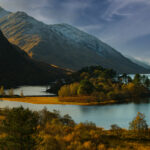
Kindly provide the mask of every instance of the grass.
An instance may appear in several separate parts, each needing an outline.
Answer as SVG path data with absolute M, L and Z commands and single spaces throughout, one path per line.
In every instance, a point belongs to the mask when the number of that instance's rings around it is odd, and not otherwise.
M 111 104 L 115 104 L 116 102 L 115 100 L 111 100 L 102 102 L 74 102 L 76 101 L 72 102 L 71 99 L 70 101 L 68 100 L 72 97 L 63 98 L 63 99 L 67 99 L 67 101 L 62 100 L 64 101 L 59 100 L 59 98 L 57 97 L 23 97 L 17 98 L 11 97 L 13 98 L 8 97 L 10 98 L 1 98 L 1 100 L 11 101 L 22 102 L 36 104 L 57 104 L 72 105 L 104 105 Z M 81 97 L 80 98 L 81 100 Z
M 59 104 L 60 103 L 57 97 L 25 97 L 15 98 L 11 97 L 13 98 L 2 98 L 2 100 L 13 101 L 22 102 L 36 104 Z

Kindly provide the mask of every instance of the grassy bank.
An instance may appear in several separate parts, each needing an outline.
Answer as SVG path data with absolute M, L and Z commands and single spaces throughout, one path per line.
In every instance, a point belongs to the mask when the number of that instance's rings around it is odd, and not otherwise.
M 3 150 L 150 150 L 150 130 L 146 122 L 144 114 L 138 113 L 136 117 L 129 123 L 129 130 L 121 128 L 117 124 L 111 125 L 110 130 L 106 130 L 100 127 L 97 127 L 94 123 L 90 122 L 80 123 L 79 124 L 75 123 L 69 115 L 62 115 L 56 111 L 50 112 L 46 109 L 36 112 L 32 111 L 28 109 L 24 109 L 23 107 L 18 107 L 20 108 L 15 108 L 11 109 L 7 108 L 0 111 L 0 149 Z M 136 126 L 140 127 L 137 130 Z
M 84 98 L 78 97 L 80 98 L 74 97 L 67 97 L 62 99 L 61 97 L 61 99 L 57 97 L 23 97 L 17 98 L 11 97 L 13 98 L 7 97 L 9 98 L 4 97 L 6 98 L 1 98 L 1 100 L 11 101 L 22 102 L 36 104 L 56 104 L 71 105 L 105 105 L 118 103 L 117 101 L 113 100 L 106 101 L 102 102 L 88 102 L 88 101 L 87 97 L 82 97 Z M 83 101 L 80 100 L 82 99 Z

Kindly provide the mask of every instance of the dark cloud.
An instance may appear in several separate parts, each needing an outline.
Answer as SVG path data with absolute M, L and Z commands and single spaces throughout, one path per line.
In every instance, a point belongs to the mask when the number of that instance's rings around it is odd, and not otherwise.
M 114 47 L 118 49 L 122 52 L 126 54 L 138 57 L 141 57 L 141 48 L 136 47 L 136 43 L 139 43 L 140 36 L 145 38 L 145 35 L 150 35 L 150 20 L 149 16 L 150 12 L 150 0 L 0 0 L 1 6 L 8 10 L 15 11 L 21 10 L 26 12 L 30 15 L 48 24 L 62 23 L 67 23 L 76 26 L 81 29 L 97 36 L 101 39 L 110 44 Z M 149 44 L 141 44 L 144 50 L 148 55 L 143 58 L 150 57 L 148 50 Z

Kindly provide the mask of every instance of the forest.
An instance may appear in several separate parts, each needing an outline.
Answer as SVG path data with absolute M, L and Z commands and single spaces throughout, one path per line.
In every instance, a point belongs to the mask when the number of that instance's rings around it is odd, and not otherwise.
M 75 72 L 68 77 L 67 79 L 61 80 L 58 81 L 51 86 L 50 92 L 55 92 L 59 97 L 60 101 L 84 102 L 106 102 L 111 100 L 115 100 L 117 102 L 133 101 L 142 97 L 142 98 L 150 96 L 150 92 L 149 88 L 150 84 L 150 81 L 146 75 L 144 75 L 136 74 L 133 79 L 128 75 L 126 73 L 122 74 L 118 74 L 118 73 L 111 69 L 106 69 L 100 66 L 93 66 L 89 67 L 86 67 L 77 72 Z
M 69 115 L 62 116 L 58 111 L 54 110 L 53 112 L 49 112 L 46 108 L 38 112 L 29 110 L 22 107 L 13 108 L 12 109 L 6 108 L 0 111 L 0 149 L 3 150 L 120 150 L 118 149 L 127 150 L 140 150 L 144 149 L 145 150 L 150 148 L 150 130 L 146 121 L 143 113 L 138 112 L 136 117 L 129 123 L 129 129 L 124 129 L 115 124 L 110 126 L 110 130 L 106 130 L 100 127 L 97 127 L 94 123 L 90 122 L 79 123 L 79 124 L 75 123 Z

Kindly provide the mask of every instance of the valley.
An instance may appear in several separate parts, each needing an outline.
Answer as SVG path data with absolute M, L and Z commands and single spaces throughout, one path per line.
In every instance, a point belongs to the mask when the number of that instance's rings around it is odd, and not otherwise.
M 0 149 L 5 150 L 150 150 L 150 127 L 149 129 L 150 121 L 150 67 L 147 60 L 138 61 L 147 54 L 141 49 L 143 55 L 141 58 L 125 55 L 124 45 L 121 49 L 115 49 L 107 43 L 116 42 L 114 38 L 118 38 L 118 46 L 121 38 L 124 40 L 124 44 L 130 43 L 130 38 L 138 35 L 139 31 L 131 32 L 135 26 L 129 27 L 129 21 L 125 24 L 130 29 L 127 37 L 124 37 L 125 32 L 123 26 L 117 34 L 118 26 L 111 20 L 116 20 L 121 21 L 123 16 L 129 18 L 134 15 L 120 10 L 130 2 L 126 2 L 116 9 L 112 4 L 109 8 L 112 12 L 107 11 L 101 16 L 98 12 L 103 13 L 103 8 L 99 7 L 97 13 L 99 17 L 95 20 L 96 14 L 92 18 L 94 24 L 86 24 L 91 21 L 86 18 L 91 13 L 89 10 L 81 13 L 82 17 L 88 15 L 78 22 L 74 23 L 72 21 L 78 19 L 77 14 L 71 13 L 66 14 L 60 19 L 70 17 L 72 19 L 65 24 L 55 18 L 60 16 L 63 11 L 79 9 L 83 7 L 79 1 L 69 3 L 63 0 L 57 4 L 57 2 L 47 0 L 42 2 L 47 4 L 51 3 L 50 7 L 42 5 L 40 7 L 37 0 L 36 6 L 32 0 L 30 6 L 27 12 L 26 9 L 18 9 L 15 11 L 18 6 L 22 8 L 29 5 L 27 1 L 22 2 L 18 1 L 15 6 L 8 10 L 1 7 L 2 2 L 0 1 Z M 105 37 L 105 28 L 109 27 L 109 31 L 111 34 L 115 25 L 114 34 Z M 46 15 L 50 10 L 54 11 L 54 15 L 50 14 L 49 21 L 45 21 Z M 90 31 L 94 26 L 93 30 L 102 29 L 98 34 Z M 89 5 L 84 5 L 84 9 L 90 9 L 92 3 Z M 45 10 L 44 21 L 42 18 L 42 10 Z M 59 8 L 53 8 L 56 3 Z M 105 5 L 112 2 L 105 1 Z M 66 10 L 62 9 L 68 5 Z M 100 21 L 98 25 L 94 23 Z M 143 20 L 149 20 L 144 17 Z M 132 5 L 129 9 L 133 9 Z M 144 33 L 148 34 L 146 30 Z

